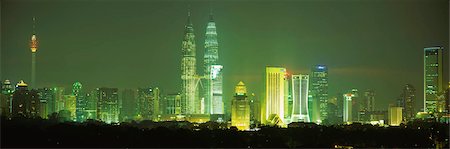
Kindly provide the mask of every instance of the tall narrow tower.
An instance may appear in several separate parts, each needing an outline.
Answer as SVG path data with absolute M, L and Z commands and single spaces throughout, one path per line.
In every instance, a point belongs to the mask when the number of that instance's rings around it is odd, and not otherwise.
M 204 79 L 203 96 L 205 100 L 205 114 L 223 114 L 223 108 L 219 105 L 223 105 L 222 96 L 222 75 L 221 71 L 222 67 L 221 65 L 217 65 L 219 57 L 218 52 L 218 45 L 216 28 L 215 23 L 212 12 L 211 11 L 209 21 L 207 25 L 206 32 L 205 44 L 204 63 Z
M 36 54 L 38 47 L 38 41 L 36 36 L 35 27 L 35 17 L 33 17 L 33 31 L 30 42 L 30 47 L 32 54 L 32 60 L 31 77 L 31 89 L 34 89 L 36 86 L 36 81 L 35 83 L 36 77 Z
M 184 37 L 182 43 L 182 52 L 181 69 L 182 91 L 181 90 L 182 98 L 182 114 L 195 114 L 199 113 L 200 105 L 198 101 L 196 101 L 196 85 L 197 81 L 196 70 L 196 52 L 195 37 L 194 32 L 193 25 L 190 19 L 190 11 L 188 11 L 188 18 L 187 23 L 185 26 L 185 30 Z

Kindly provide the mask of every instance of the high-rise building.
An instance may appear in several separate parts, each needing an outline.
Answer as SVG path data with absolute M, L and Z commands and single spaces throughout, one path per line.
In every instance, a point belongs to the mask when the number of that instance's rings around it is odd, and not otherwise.
M 250 102 L 250 111 L 251 109 L 250 116 L 250 123 L 255 126 L 256 126 L 261 123 L 261 106 L 260 102 L 262 102 L 256 97 L 255 93 L 252 93 L 249 98 Z
M 210 74 L 211 79 L 212 93 L 213 97 L 212 95 L 210 114 L 224 114 L 224 103 L 222 97 L 222 86 L 223 82 L 222 77 L 222 65 L 210 65 L 211 71 L 211 76 Z
M 363 104 L 360 103 L 363 103 L 363 98 L 361 98 L 359 93 L 358 89 L 354 88 L 348 93 L 354 94 L 353 95 L 351 102 L 352 101 L 351 105 L 352 103 L 351 111 L 350 111 L 352 116 L 352 120 L 353 122 L 358 121 L 360 121 L 360 114 L 361 108 Z
M 397 106 L 400 107 L 402 107 L 403 112 L 402 113 L 403 119 L 406 123 L 407 122 L 414 119 L 416 115 L 417 112 L 414 107 L 415 95 L 415 88 L 410 84 L 406 84 L 403 88 L 403 89 L 398 102 L 397 101 Z
M 86 95 L 86 105 L 85 112 L 86 119 L 95 120 L 97 119 L 97 110 L 98 96 L 99 98 L 97 90 L 94 90 L 87 94 Z
M 293 105 L 292 114 L 291 118 L 292 118 L 291 122 L 310 122 L 310 120 L 308 112 L 308 94 L 309 88 L 308 90 L 309 84 L 309 75 L 303 75 L 299 74 L 301 75 L 292 75 L 292 93 Z
M 291 87 L 292 85 L 291 74 L 290 74 L 286 72 L 284 82 L 285 80 L 284 85 L 284 118 L 282 118 L 286 121 L 283 121 L 287 124 L 290 123 L 291 119 L 292 111 L 293 107 L 292 103 L 293 104 L 291 92 L 292 92 Z
M 65 94 L 65 88 L 61 87 L 55 87 L 53 88 L 54 94 L 55 108 L 55 112 L 59 112 L 58 113 L 62 110 L 65 110 L 64 106 L 65 106 L 64 96 Z
M 11 80 L 6 80 L 2 83 L 1 88 L 2 86 L 1 93 L 1 94 L 5 96 L 2 96 L 2 111 L 1 109 L 2 115 L 9 116 L 12 112 L 12 99 L 14 91 L 14 88 L 10 81 Z
M 155 87 L 153 93 L 153 98 L 152 103 L 153 101 L 153 106 L 152 111 L 153 109 L 152 116 L 153 120 L 155 121 L 159 121 L 160 117 L 161 117 L 160 104 L 160 98 L 161 100 L 160 93 L 160 89 L 157 87 Z
M 120 112 L 120 121 L 134 120 L 138 113 L 138 101 L 137 94 L 136 90 L 129 89 L 125 89 L 124 91 L 123 89 L 121 96 L 122 104 Z
M 370 111 L 375 111 L 375 92 L 372 90 L 366 90 L 366 93 L 365 91 L 364 96 L 366 104 L 365 110 Z
M 198 77 L 196 73 L 196 52 L 195 37 L 194 32 L 193 25 L 190 18 L 190 12 L 189 10 L 187 23 L 185 26 L 185 30 L 184 37 L 182 43 L 182 48 L 181 71 L 181 76 L 182 84 L 181 88 L 182 106 L 182 114 L 198 114 L 200 111 L 200 106 L 199 99 L 196 98 L 198 93 L 197 90 L 197 85 Z
M 34 117 L 38 117 L 40 116 L 39 112 L 40 106 L 39 96 L 35 90 L 29 90 L 27 84 L 21 80 L 16 86 L 16 89 L 13 95 L 12 102 L 12 114 L 13 116 Z
M 218 46 L 217 33 L 214 19 L 212 13 L 210 15 L 209 22 L 207 23 L 205 40 L 204 67 L 204 72 L 203 87 L 204 109 L 205 109 L 203 114 L 223 114 L 223 111 L 218 113 L 213 110 L 219 110 L 214 108 L 214 97 L 222 99 L 222 91 L 221 84 L 215 84 L 216 85 L 220 85 L 220 87 L 214 86 L 214 80 L 216 80 L 216 82 L 221 81 L 222 77 L 222 73 L 221 72 L 222 66 L 218 64 L 219 55 L 218 50 Z M 220 96 L 216 93 L 220 92 Z M 216 92 L 215 97 L 213 92 Z M 220 90 L 213 90 L 220 88 Z
M 267 66 L 266 69 L 266 74 L 265 78 L 266 82 L 265 86 L 266 90 L 265 109 L 265 116 L 264 120 L 269 124 L 284 126 L 285 125 L 284 118 L 285 111 L 284 108 L 285 103 L 284 102 L 285 96 L 284 98 L 285 89 L 284 91 L 285 85 L 286 73 L 286 69 L 281 67 L 275 67 Z
M 439 46 L 435 47 L 430 47 L 424 48 L 424 105 L 424 112 L 436 113 L 440 113 L 445 111 L 446 107 L 445 100 L 440 100 L 439 95 L 443 93 L 444 87 L 444 77 L 443 72 L 444 68 L 443 64 L 444 54 L 443 52 L 444 48 Z
M 70 116 L 67 118 L 71 121 L 75 121 L 76 119 L 76 105 L 77 103 L 76 96 L 72 95 L 64 95 L 64 110 L 68 111 L 69 113 L 70 111 Z
M 98 119 L 107 123 L 114 123 L 119 122 L 119 106 L 118 89 L 116 88 L 97 88 L 96 91 L 98 101 L 97 104 L 97 117 Z
M 30 47 L 32 54 L 32 58 L 31 75 L 31 89 L 34 89 L 36 86 L 36 81 L 35 83 L 36 77 L 36 54 L 38 47 L 38 42 L 35 30 L 35 20 L 36 20 L 33 16 L 33 31 L 30 42 Z
M 78 122 L 82 122 L 86 120 L 86 114 L 87 114 L 85 110 L 86 110 L 86 97 L 83 90 L 82 85 L 80 82 L 75 82 L 72 86 L 72 95 L 75 96 L 76 100 L 76 121 Z
M 237 85 L 235 89 L 235 95 L 232 104 L 231 120 L 232 126 L 234 126 L 238 128 L 238 130 L 248 130 L 250 127 L 250 106 L 249 101 L 247 98 L 247 91 L 245 85 L 241 80 Z
M 348 123 L 353 122 L 353 98 L 357 96 L 357 95 L 352 92 L 350 92 L 346 94 L 343 94 L 344 99 L 343 104 L 343 121 L 344 123 Z
M 140 117 L 144 120 L 157 120 L 159 115 L 160 115 L 159 106 L 159 100 L 160 96 L 159 89 L 157 88 L 139 88 L 138 91 L 138 117 Z
M 311 99 L 312 103 L 308 103 L 312 106 L 310 106 L 311 120 L 312 122 L 321 123 L 322 120 L 327 119 L 328 113 L 328 106 L 327 108 L 328 102 L 328 70 L 326 66 L 324 65 L 317 65 L 312 69 L 312 73 L 310 79 L 310 83 Z
M 168 94 L 168 95 L 164 97 L 164 103 L 162 109 L 163 107 L 163 114 L 172 115 L 177 115 L 181 114 L 181 98 L 180 94 L 176 93 L 178 94 Z
M 40 88 L 38 89 L 37 90 L 37 94 L 39 95 L 40 103 L 40 114 L 42 118 L 48 118 L 48 115 L 50 115 L 55 112 L 59 112 L 57 111 L 55 111 L 56 106 L 55 105 L 55 96 L 54 92 L 52 88 Z
M 402 109 L 404 108 L 400 107 L 393 106 L 389 107 L 388 113 L 389 117 L 389 125 L 394 126 L 399 126 L 401 124 L 402 120 Z

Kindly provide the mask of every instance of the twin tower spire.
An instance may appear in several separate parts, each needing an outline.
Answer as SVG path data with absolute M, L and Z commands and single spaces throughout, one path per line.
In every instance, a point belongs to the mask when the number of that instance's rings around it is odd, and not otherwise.
M 223 66 L 218 64 L 218 45 L 216 28 L 212 13 L 210 13 L 210 18 L 206 30 L 204 46 L 205 49 L 203 63 L 204 74 L 198 75 L 196 71 L 197 70 L 196 63 L 196 48 L 194 30 L 190 10 L 188 10 L 188 18 L 185 27 L 184 37 L 182 43 L 181 75 L 182 85 L 181 95 L 182 99 L 181 104 L 182 110 L 180 111 L 184 114 L 224 114 L 224 105 L 222 99 L 222 75 L 221 71 Z

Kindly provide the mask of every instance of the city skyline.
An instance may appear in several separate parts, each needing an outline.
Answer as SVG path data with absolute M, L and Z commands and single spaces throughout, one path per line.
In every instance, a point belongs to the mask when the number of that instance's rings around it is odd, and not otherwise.
M 419 91 L 423 85 L 423 48 L 437 45 L 443 46 L 446 59 L 444 65 L 448 66 L 448 14 L 443 15 L 438 12 L 448 12 L 448 6 L 439 6 L 440 1 L 427 3 L 423 7 L 419 1 L 402 8 L 371 3 L 379 7 L 386 7 L 389 18 L 394 22 L 377 22 L 383 19 L 380 14 L 374 14 L 375 9 L 360 10 L 359 5 L 371 8 L 361 3 L 347 2 L 351 6 L 340 6 L 342 3 L 296 2 L 283 1 L 272 6 L 272 1 L 257 3 L 255 7 L 249 7 L 248 13 L 243 13 L 244 9 L 255 2 L 232 2 L 214 1 L 212 5 L 216 23 L 221 56 L 220 62 L 224 65 L 223 100 L 232 100 L 234 85 L 241 80 L 246 83 L 249 91 L 262 98 L 264 94 L 264 66 L 276 65 L 286 68 L 289 74 L 311 74 L 310 70 L 316 63 L 328 66 L 329 86 L 329 98 L 353 88 L 361 90 L 371 89 L 375 91 L 376 109 L 386 109 L 388 104 L 394 103 L 405 84 L 411 84 Z M 89 90 L 102 87 L 121 88 L 158 87 L 166 94 L 180 92 L 179 77 L 180 51 L 183 31 L 189 4 L 195 30 L 197 49 L 197 66 L 202 66 L 204 35 L 211 7 L 210 3 L 201 1 L 185 2 L 148 2 L 134 1 L 127 5 L 134 6 L 144 3 L 150 5 L 140 6 L 136 10 L 122 11 L 115 10 L 120 2 L 116 1 L 104 4 L 102 9 L 95 10 L 94 7 L 103 3 L 92 3 L 91 7 L 82 2 L 67 10 L 53 8 L 44 3 L 24 1 L 2 1 L 2 31 L 1 73 L 0 80 L 10 79 L 14 85 L 20 79 L 28 83 L 30 66 L 28 40 L 31 34 L 32 16 L 36 17 L 36 33 L 39 39 L 40 49 L 37 55 L 37 87 L 65 86 L 68 90 L 74 82 L 79 81 Z M 296 12 L 317 12 L 323 10 L 316 17 L 324 17 L 329 19 L 317 20 Z M 420 109 L 423 93 L 417 92 L 415 106 Z M 421 8 L 427 9 L 428 4 L 441 11 L 422 13 Z M 375 18 L 365 18 L 357 14 L 353 14 L 352 10 L 362 11 Z M 84 8 L 86 15 L 78 15 L 69 9 Z M 355 21 L 356 25 L 334 18 L 349 15 L 346 19 Z M 376 31 L 387 33 L 397 29 L 387 39 Z M 271 13 L 261 11 L 273 7 L 280 11 Z M 357 32 L 358 28 L 370 33 L 373 37 Z M 115 15 L 102 16 L 102 13 L 113 13 L 123 17 L 110 17 Z M 303 4 L 320 8 L 315 11 L 308 7 L 302 8 Z M 61 15 L 45 13 L 63 11 L 66 16 Z M 336 26 L 319 26 L 324 23 L 337 23 Z M 412 28 L 401 26 L 409 23 L 417 24 Z M 421 24 L 446 19 L 443 23 Z M 84 19 L 91 20 L 92 24 L 77 21 Z M 386 28 L 382 29 L 369 29 L 378 25 Z M 152 22 L 152 18 L 162 19 L 162 22 Z M 197 67 L 197 74 L 202 74 L 202 67 Z M 408 12 L 416 13 L 403 19 Z M 394 8 L 404 10 L 393 13 Z M 319 9 L 328 7 L 336 9 L 332 10 Z M 256 27 L 252 23 L 264 24 Z M 400 2 L 389 2 L 393 4 L 403 4 Z M 138 13 L 141 11 L 148 11 L 151 13 Z M 88 14 L 103 11 L 96 15 Z M 445 72 L 448 80 L 448 67 Z M 365 22 L 371 20 L 375 25 Z M 299 20 L 290 20 L 299 16 Z M 284 24 L 287 19 L 291 24 Z M 20 10 L 23 13 L 12 13 Z M 272 18 L 269 22 L 265 17 Z M 341 31 L 331 29 L 341 28 Z M 333 14 L 334 10 L 340 13 Z M 68 4 L 58 3 L 63 6 Z

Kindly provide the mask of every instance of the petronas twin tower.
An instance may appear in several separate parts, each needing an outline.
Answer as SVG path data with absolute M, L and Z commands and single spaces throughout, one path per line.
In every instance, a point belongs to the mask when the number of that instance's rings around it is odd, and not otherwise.
M 190 16 L 190 12 L 188 12 L 188 20 L 185 29 L 184 37 L 182 43 L 181 77 L 182 82 L 181 99 L 181 114 L 224 114 L 224 106 L 222 98 L 222 70 L 223 66 L 218 64 L 218 45 L 216 28 L 212 13 L 210 15 L 210 19 L 207 25 L 205 43 L 204 66 L 204 74 L 199 76 L 196 72 L 196 48 L 194 31 Z

